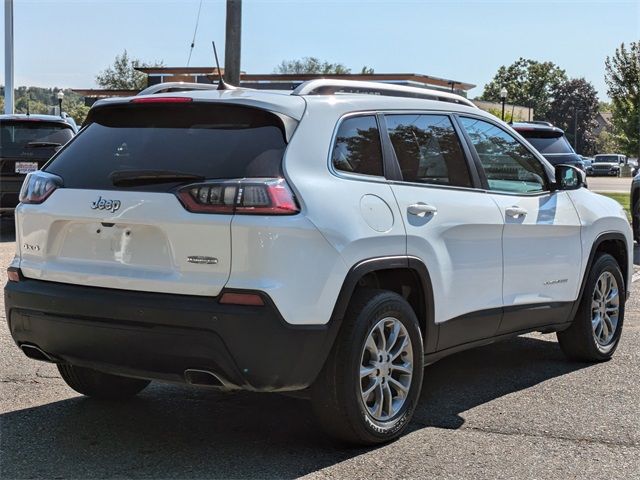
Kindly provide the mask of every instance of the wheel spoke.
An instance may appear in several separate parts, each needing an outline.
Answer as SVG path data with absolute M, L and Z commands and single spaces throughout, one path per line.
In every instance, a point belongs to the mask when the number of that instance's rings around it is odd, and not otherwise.
M 398 365 L 394 364 L 390 366 L 391 370 L 394 371 L 400 372 L 406 374 L 412 374 L 412 366 L 409 364 L 404 363 L 406 364 L 402 364 Z
M 377 358 L 379 354 L 378 346 L 377 345 L 372 335 L 369 335 L 366 342 L 365 347 L 366 350 L 373 356 Z
M 409 340 L 408 336 L 404 336 L 401 344 L 397 351 L 391 353 L 391 357 L 390 361 L 392 362 L 398 358 L 406 349 L 406 348 L 409 344 L 410 340 Z
M 382 352 L 386 352 L 386 339 L 384 323 L 382 322 L 378 325 L 377 329 L 378 333 L 378 350 Z
M 381 383 L 376 384 L 375 395 L 376 399 L 375 410 L 375 416 L 379 418 L 382 417 L 384 398 L 383 388 Z
M 378 387 L 379 383 L 380 382 L 378 378 L 376 378 L 367 389 L 362 392 L 362 394 L 365 400 L 368 400 L 369 397 L 374 390 Z
M 408 393 L 409 387 L 404 385 L 399 381 L 392 377 L 389 377 L 388 380 L 390 385 L 391 385 L 395 388 L 397 392 L 403 395 L 405 395 Z
M 360 371 L 360 379 L 370 376 L 377 371 L 377 367 L 373 366 L 369 365 L 371 366 L 361 366 Z
M 386 347 L 387 352 L 392 352 L 399 337 L 401 332 L 401 328 L 399 323 L 398 322 L 394 322 L 387 344 L 387 349 Z
M 393 403 L 393 396 L 390 388 L 388 383 L 385 383 L 383 387 L 384 400 L 385 400 L 387 416 L 389 417 L 393 416 L 394 412 Z

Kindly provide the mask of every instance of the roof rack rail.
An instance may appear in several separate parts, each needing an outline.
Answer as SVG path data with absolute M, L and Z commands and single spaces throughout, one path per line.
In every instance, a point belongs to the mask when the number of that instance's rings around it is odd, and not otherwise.
M 166 82 L 150 86 L 144 89 L 137 94 L 137 96 L 142 95 L 147 95 L 163 93 L 178 92 L 197 90 L 217 90 L 217 84 L 207 84 L 184 82 Z
M 299 96 L 306 95 L 360 94 L 416 98 L 455 103 L 475 108 L 478 107 L 467 99 L 459 95 L 447 92 L 417 87 L 402 86 L 377 82 L 346 80 L 324 79 L 316 79 L 303 82 L 290 94 Z

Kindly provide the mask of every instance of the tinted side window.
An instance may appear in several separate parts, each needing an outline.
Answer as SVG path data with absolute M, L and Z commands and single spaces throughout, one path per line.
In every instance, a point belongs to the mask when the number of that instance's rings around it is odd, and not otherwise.
M 545 170 L 541 162 L 517 140 L 505 131 L 487 122 L 472 118 L 460 118 L 463 127 L 469 135 L 474 146 L 479 156 L 491 190 L 511 192 L 537 192 L 547 190 Z
M 335 169 L 345 172 L 379 176 L 383 176 L 383 164 L 379 132 L 375 116 L 366 116 L 352 117 L 345 120 L 340 124 L 332 154 L 332 161 Z
M 468 187 L 472 186 L 466 160 L 457 135 L 448 116 L 440 115 L 427 115 L 414 114 L 410 115 L 385 115 L 386 122 L 391 140 L 405 181 L 434 184 L 450 185 Z

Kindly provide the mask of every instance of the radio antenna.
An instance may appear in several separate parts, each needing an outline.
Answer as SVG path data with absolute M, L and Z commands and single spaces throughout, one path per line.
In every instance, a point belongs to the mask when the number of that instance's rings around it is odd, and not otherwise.
M 232 90 L 237 88 L 230 85 L 225 82 L 221 71 L 217 53 L 217 50 L 215 45 L 215 41 L 212 41 L 212 43 L 216 64 L 219 80 L 217 90 Z

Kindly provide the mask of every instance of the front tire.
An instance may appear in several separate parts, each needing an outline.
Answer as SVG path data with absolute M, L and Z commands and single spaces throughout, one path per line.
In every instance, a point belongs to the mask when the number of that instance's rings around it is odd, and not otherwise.
M 372 445 L 390 441 L 401 435 L 411 420 L 421 389 L 423 373 L 423 345 L 419 324 L 413 309 L 403 297 L 390 291 L 367 289 L 356 293 L 349 306 L 339 335 L 321 373 L 312 386 L 311 395 L 313 409 L 323 429 L 333 437 L 351 444 Z
M 624 280 L 619 266 L 615 258 L 608 254 L 600 254 L 595 258 L 591 268 L 579 307 L 571 326 L 567 329 L 556 334 L 561 348 L 567 357 L 573 360 L 592 362 L 602 362 L 610 359 L 618 346 L 623 326 L 625 303 L 626 298 Z
M 101 399 L 116 400 L 123 400 L 134 396 L 144 389 L 150 382 L 146 380 L 135 379 L 108 374 L 87 368 L 64 364 L 58 364 L 57 366 L 60 373 L 67 385 L 77 392 L 87 396 Z

